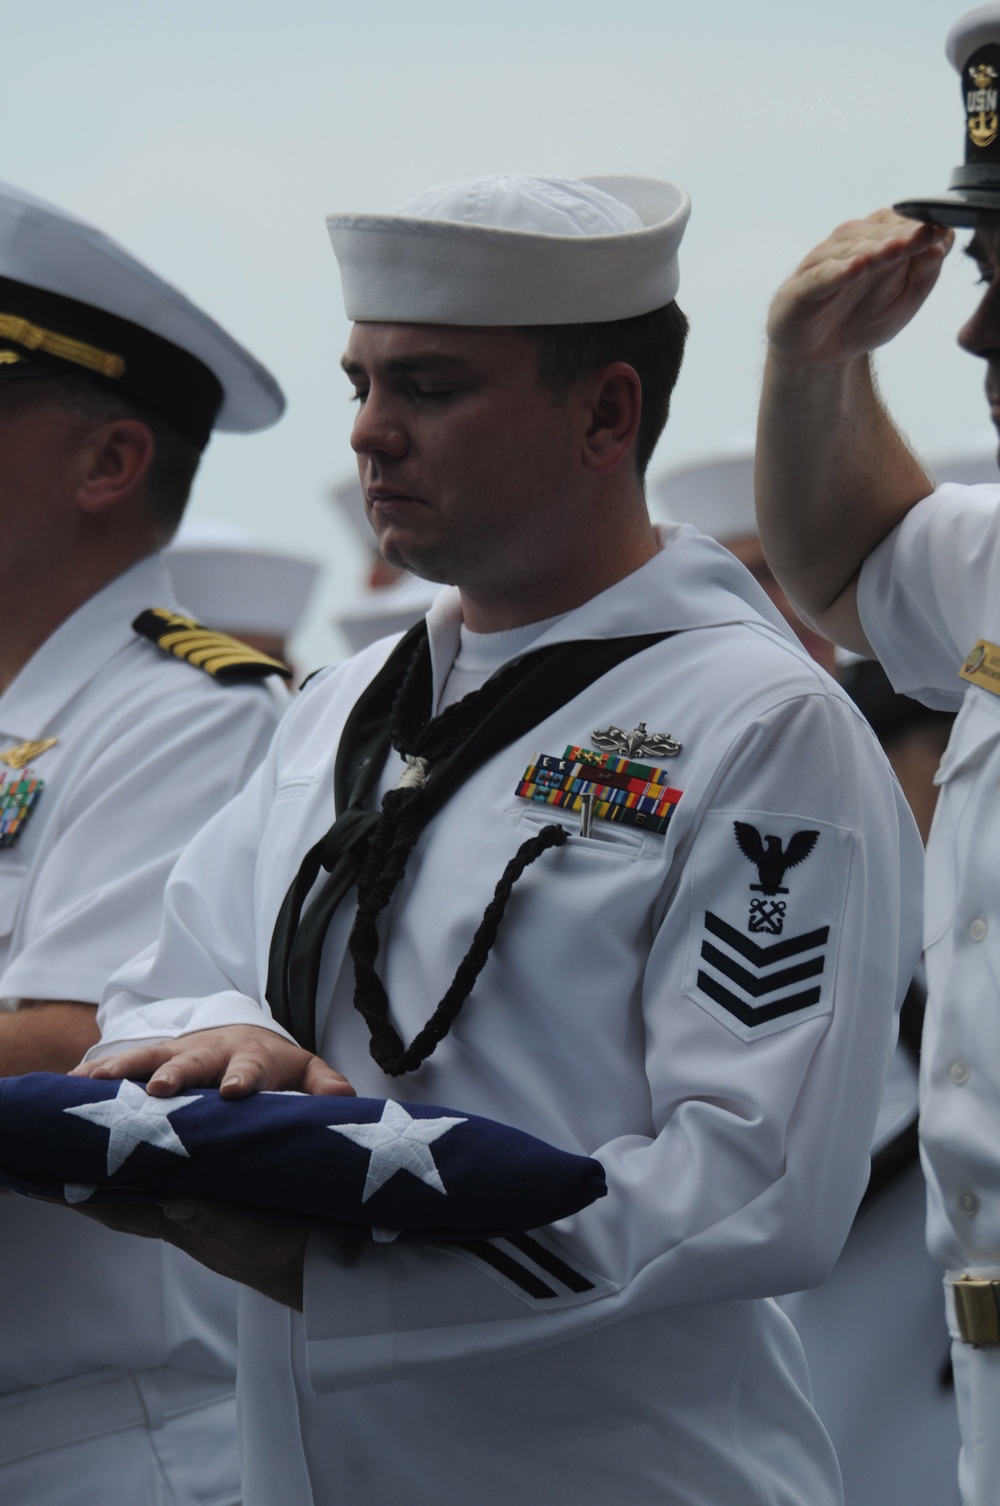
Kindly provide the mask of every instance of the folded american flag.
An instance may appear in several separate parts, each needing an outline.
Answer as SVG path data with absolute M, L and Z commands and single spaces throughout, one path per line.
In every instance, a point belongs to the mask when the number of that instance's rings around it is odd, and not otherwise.
M 18 1192 L 78 1202 L 164 1202 L 181 1196 L 222 1200 L 265 1214 L 287 1215 L 320 1226 L 390 1229 L 443 1238 L 532 1230 L 583 1208 L 607 1192 L 603 1168 L 593 1159 L 564 1152 L 515 1128 L 459 1111 L 387 1100 L 265 1092 L 241 1100 L 221 1099 L 216 1089 L 198 1088 L 168 1099 L 148 1096 L 141 1084 L 36 1073 L 0 1080 L 0 1184 Z

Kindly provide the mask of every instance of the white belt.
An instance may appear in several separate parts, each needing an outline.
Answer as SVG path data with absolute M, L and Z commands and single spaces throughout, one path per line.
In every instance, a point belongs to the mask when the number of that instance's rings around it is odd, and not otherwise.
M 170 1367 L 136 1371 L 99 1370 L 67 1380 L 24 1389 L 0 1398 L 0 1467 L 53 1449 L 137 1427 L 156 1429 L 170 1418 L 233 1395 L 233 1381 Z

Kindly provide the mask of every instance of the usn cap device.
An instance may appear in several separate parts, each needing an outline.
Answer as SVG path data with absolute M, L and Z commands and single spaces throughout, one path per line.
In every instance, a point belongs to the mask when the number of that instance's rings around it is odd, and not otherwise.
M 971 226 L 982 212 L 1000 213 L 1000 62 L 1000 3 L 978 7 L 959 18 L 952 28 L 945 44 L 948 57 L 960 76 L 964 125 L 964 161 L 952 173 L 946 193 L 905 199 L 894 206 L 898 212 L 910 218 L 950 226 Z

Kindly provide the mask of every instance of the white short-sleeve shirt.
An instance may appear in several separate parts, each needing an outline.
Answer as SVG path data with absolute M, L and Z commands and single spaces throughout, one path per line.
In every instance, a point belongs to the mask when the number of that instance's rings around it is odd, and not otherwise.
M 130 624 L 144 608 L 173 605 L 173 587 L 157 555 L 133 567 L 84 604 L 45 641 L 0 698 L 0 754 L 27 743 L 57 740 L 27 765 L 44 787 L 13 845 L 0 849 L 0 997 L 9 1008 L 19 999 L 53 999 L 97 1003 L 112 971 L 156 936 L 167 877 L 182 846 L 240 789 L 265 752 L 282 704 L 271 689 L 256 685 L 224 686 L 136 634 Z M 0 1285 L 0 1394 L 112 1366 L 133 1369 L 172 1364 L 224 1374 L 234 1371 L 234 1292 L 230 1286 L 161 1243 L 122 1236 L 59 1209 L 10 1196 L 0 1198 L 0 1238 L 5 1276 Z
M 1000 646 L 1000 487 L 945 485 L 916 505 L 862 566 L 858 592 L 859 612 L 866 635 L 897 690 L 958 715 L 936 781 L 941 791 L 926 855 L 925 942 L 929 994 L 921 1065 L 921 1132 L 928 1183 L 928 1240 L 932 1253 L 947 1270 L 983 1270 L 1000 1275 L 1000 751 L 1000 696 L 958 677 L 964 661 L 980 639 Z

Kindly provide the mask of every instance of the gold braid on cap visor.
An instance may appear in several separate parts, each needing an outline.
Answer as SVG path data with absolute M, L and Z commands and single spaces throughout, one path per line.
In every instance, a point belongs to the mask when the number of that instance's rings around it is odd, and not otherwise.
M 87 368 L 109 378 L 117 378 L 123 375 L 126 363 L 121 356 L 46 329 L 16 315 L 0 313 L 0 338 L 8 339 L 30 350 L 35 350 Z

